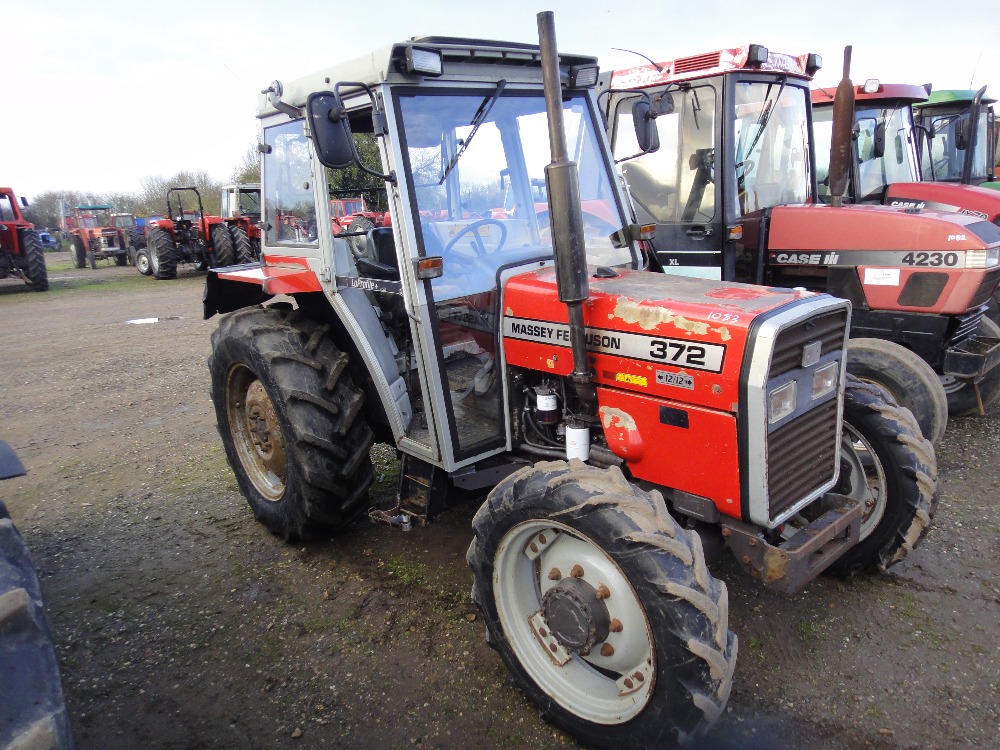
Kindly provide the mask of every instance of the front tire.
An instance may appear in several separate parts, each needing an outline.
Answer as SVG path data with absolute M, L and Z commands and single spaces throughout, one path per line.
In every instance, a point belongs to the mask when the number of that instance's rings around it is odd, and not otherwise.
M 237 224 L 230 225 L 230 231 L 236 257 L 236 263 L 241 264 L 247 264 L 259 261 L 259 255 L 244 228 Z
M 155 279 L 161 280 L 174 279 L 177 274 L 177 250 L 173 240 L 167 231 L 158 227 L 150 228 L 147 248 L 149 255 L 151 272 Z
M 849 376 L 845 390 L 840 485 L 836 491 L 862 501 L 864 507 L 860 541 L 827 569 L 830 574 L 846 576 L 872 569 L 884 570 L 901 561 L 916 547 L 927 533 L 938 504 L 937 472 L 936 459 L 930 442 L 922 437 L 913 415 L 893 400 L 886 390 L 875 384 L 863 382 Z
M 848 342 L 848 372 L 861 380 L 875 383 L 886 389 L 899 404 L 909 409 L 916 419 L 923 437 L 927 438 L 935 446 L 939 444 L 945 433 L 948 419 L 948 401 L 938 376 L 930 365 L 913 352 L 891 341 L 872 338 L 850 338 Z
M 225 316 L 212 336 L 212 353 L 208 361 L 217 421 L 228 458 L 242 492 L 259 520 L 273 532 L 289 540 L 319 538 L 346 527 L 366 508 L 374 471 L 369 452 L 374 437 L 362 414 L 363 392 L 354 386 L 346 371 L 348 359 L 324 333 L 327 328 L 284 306 L 242 309 Z
M 975 389 L 971 384 L 946 376 L 940 376 L 941 381 L 946 395 L 949 412 L 952 416 L 975 416 L 980 414 L 979 401 L 976 396 Z M 1000 398 L 1000 366 L 996 366 L 985 375 L 977 385 L 984 410 Z M 1000 326 L 990 318 L 984 317 L 977 328 L 976 335 L 1000 340 Z
M 71 261 L 76 269 L 83 269 L 87 267 L 87 253 L 82 241 L 79 237 L 74 236 L 70 240 L 71 246 L 70 250 L 71 256 Z
M 135 265 L 140 274 L 147 276 L 151 275 L 153 273 L 150 255 L 146 249 L 142 249 L 137 252 L 135 258 Z
M 647 493 L 630 484 L 618 469 L 599 469 L 575 462 L 544 462 L 510 475 L 491 492 L 473 520 L 475 536 L 466 557 L 475 577 L 473 599 L 484 615 L 490 644 L 497 649 L 519 687 L 540 707 L 543 717 L 596 747 L 611 748 L 672 746 L 692 742 L 715 722 L 728 700 L 737 654 L 737 639 L 728 629 L 727 587 L 708 573 L 699 537 L 684 530 L 670 517 L 659 493 Z
M 212 240 L 214 251 L 214 265 L 222 267 L 234 265 L 236 261 L 236 257 L 233 242 L 227 227 L 225 224 L 217 224 L 212 230 Z

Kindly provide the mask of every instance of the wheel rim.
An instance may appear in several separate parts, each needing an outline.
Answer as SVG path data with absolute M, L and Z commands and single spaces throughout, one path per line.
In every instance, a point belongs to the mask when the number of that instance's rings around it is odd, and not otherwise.
M 597 545 L 570 527 L 547 520 L 529 520 L 514 527 L 502 538 L 496 554 L 493 581 L 498 614 L 510 645 L 521 665 L 535 683 L 566 710 L 582 718 L 602 724 L 624 723 L 641 712 L 651 697 L 655 680 L 652 640 L 649 624 L 637 595 L 618 565 Z
M 963 389 L 969 386 L 967 382 L 950 375 L 939 375 L 939 379 L 946 395 L 950 395 Z
M 227 418 L 239 458 L 248 476 L 260 494 L 270 501 L 279 501 L 284 493 L 287 470 L 287 460 L 282 432 L 276 411 L 260 380 L 245 366 L 237 365 L 229 373 L 226 391 Z
M 884 516 L 887 504 L 886 473 L 872 445 L 861 433 L 845 421 L 843 425 L 844 443 L 842 447 L 842 458 L 850 464 L 851 486 L 844 494 L 863 503 L 863 510 L 860 534 L 860 540 L 867 538 L 878 525 Z
M 137 257 L 136 264 L 138 269 L 140 273 L 145 274 L 149 272 L 150 268 L 150 264 L 148 256 L 144 253 L 140 253 Z

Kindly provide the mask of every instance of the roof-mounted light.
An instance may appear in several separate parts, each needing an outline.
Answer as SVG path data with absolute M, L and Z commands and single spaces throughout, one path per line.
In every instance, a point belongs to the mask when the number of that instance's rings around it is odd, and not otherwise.
M 863 86 L 863 92 L 868 94 L 877 93 L 880 88 L 880 83 L 879 79 L 872 78 L 866 80 Z
M 440 76 L 443 72 L 443 64 L 442 57 L 439 51 L 415 47 L 406 47 L 405 54 L 404 69 L 406 73 L 428 76 Z
M 807 55 L 806 68 L 806 74 L 813 77 L 823 66 L 823 60 L 821 55 L 815 53 L 811 53 Z
M 569 84 L 571 88 L 591 88 L 596 85 L 599 73 L 599 66 L 595 65 L 581 65 L 571 67 L 569 71 Z
M 768 48 L 757 44 L 751 44 L 748 49 L 747 60 L 747 65 L 762 65 L 767 62 L 769 54 Z

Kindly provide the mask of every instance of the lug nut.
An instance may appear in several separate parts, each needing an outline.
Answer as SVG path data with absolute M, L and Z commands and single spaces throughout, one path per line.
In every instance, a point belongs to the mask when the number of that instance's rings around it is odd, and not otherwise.
M 539 541 L 543 544 L 546 544 L 547 540 L 544 534 L 539 534 L 538 537 Z
M 611 593 L 609 589 L 608 589 L 606 585 L 602 583 L 595 591 L 595 595 L 598 600 L 603 600 L 611 597 Z
M 608 657 L 614 655 L 615 651 L 613 647 L 609 643 L 604 643 L 601 648 L 600 653 L 601 656 Z
M 571 570 L 570 575 L 575 578 L 582 578 L 584 575 L 584 570 L 579 564 L 575 564 Z
M 547 630 L 544 628 L 540 628 L 538 632 L 541 637 L 547 637 L 548 635 Z
M 632 675 L 635 680 L 636 680 L 640 683 L 644 682 L 644 676 L 641 672 L 637 671 Z
M 562 579 L 561 571 L 557 568 L 553 568 L 548 575 L 549 580 L 557 581 Z
M 623 628 L 621 621 L 616 618 L 611 620 L 609 627 L 610 632 L 622 632 Z
M 529 546 L 531 550 L 534 554 L 538 552 L 538 547 L 536 543 L 532 542 Z
M 631 679 L 627 678 L 625 678 L 623 682 L 625 686 L 628 690 L 633 688 L 633 683 Z

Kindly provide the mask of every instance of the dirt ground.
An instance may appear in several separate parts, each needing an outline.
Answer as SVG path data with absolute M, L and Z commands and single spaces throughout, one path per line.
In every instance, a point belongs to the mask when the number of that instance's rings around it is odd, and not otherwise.
M 426 528 L 404 532 L 362 522 L 327 543 L 289 546 L 256 523 L 225 461 L 210 402 L 206 358 L 216 320 L 201 320 L 202 275 L 186 268 L 175 281 L 156 282 L 129 268 L 70 269 L 66 254 L 49 254 L 50 292 L 31 293 L 17 280 L 0 281 L 0 437 L 13 445 L 30 473 L 0 484 L 0 493 L 30 547 L 47 596 L 73 729 L 80 748 L 576 748 L 576 741 L 542 721 L 534 707 L 511 685 L 469 601 L 471 575 L 464 562 L 475 503 L 459 506 Z M 1000 408 L 982 418 L 953 420 L 938 454 L 942 480 L 941 504 L 932 531 L 914 554 L 888 574 L 849 581 L 822 578 L 794 598 L 764 591 L 726 558 L 713 572 L 729 584 L 732 629 L 740 636 L 740 657 L 730 703 L 706 748 L 993 748 L 1000 728 L 1000 561 L 997 468 Z M 396 473 L 393 450 L 375 447 L 380 480 L 372 499 L 387 501 Z

